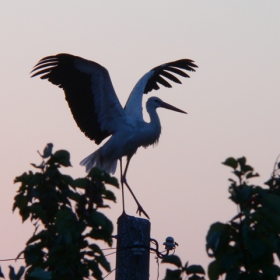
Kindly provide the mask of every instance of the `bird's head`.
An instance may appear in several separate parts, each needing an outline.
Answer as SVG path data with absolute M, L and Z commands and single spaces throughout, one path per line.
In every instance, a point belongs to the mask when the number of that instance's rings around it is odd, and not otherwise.
M 156 97 L 152 97 L 150 98 L 149 98 L 146 104 L 147 111 L 149 112 L 149 110 L 159 108 L 163 108 L 178 112 L 187 114 L 186 112 L 171 105 L 161 100 L 160 98 Z

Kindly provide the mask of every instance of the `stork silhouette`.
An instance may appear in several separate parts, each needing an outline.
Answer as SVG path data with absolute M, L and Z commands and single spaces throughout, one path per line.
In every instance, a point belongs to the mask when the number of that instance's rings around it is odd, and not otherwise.
M 115 92 L 107 69 L 95 62 L 65 53 L 61 53 L 53 56 L 48 56 L 42 59 L 36 64 L 31 72 L 33 77 L 38 75 L 42 79 L 46 79 L 64 90 L 66 99 L 76 122 L 83 133 L 97 144 L 99 144 L 106 138 L 111 136 L 107 142 L 97 150 L 82 160 L 80 164 L 86 167 L 86 172 L 89 172 L 93 167 L 97 167 L 109 173 L 113 174 L 116 170 L 118 160 L 120 161 L 121 181 L 123 205 L 123 212 L 125 212 L 124 201 L 124 189 L 123 185 L 126 185 L 137 204 L 137 213 L 143 213 L 148 219 L 149 217 L 140 204 L 129 185 L 126 179 L 129 164 L 132 157 L 140 146 L 146 147 L 145 148 L 158 142 L 161 132 L 161 126 L 159 117 L 156 111 L 157 108 L 164 108 L 182 113 L 187 113 L 155 97 L 149 98 L 146 104 L 146 108 L 150 118 L 150 122 L 145 122 L 143 118 L 142 109 L 142 101 L 143 95 L 153 90 L 159 90 L 159 84 L 169 88 L 173 86 L 166 79 L 176 83 L 182 83 L 174 74 L 184 77 L 190 77 L 187 73 L 181 70 L 195 71 L 196 66 L 192 60 L 188 59 L 183 59 L 163 64 L 152 69 L 148 72 L 137 82 L 130 95 L 124 108 L 121 105 Z M 127 162 L 123 171 L 122 160 L 123 155 L 127 157 Z

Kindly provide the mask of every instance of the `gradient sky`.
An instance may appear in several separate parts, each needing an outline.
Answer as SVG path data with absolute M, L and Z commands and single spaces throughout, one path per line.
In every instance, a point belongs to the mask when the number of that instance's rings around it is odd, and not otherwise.
M 152 225 L 151 236 L 161 243 L 171 234 L 179 244 L 177 251 L 183 262 L 202 264 L 205 269 L 210 261 L 205 252 L 205 236 L 210 225 L 217 221 L 227 222 L 238 210 L 228 199 L 228 178 L 232 177 L 229 169 L 220 163 L 230 156 L 236 157 L 245 156 L 261 177 L 251 181 L 259 185 L 271 176 L 273 165 L 280 152 L 280 130 L 278 126 L 280 97 L 280 4 L 279 0 L 263 1 L 259 0 L 233 1 L 176 1 L 65 1 L 7 1 L 0 1 L 0 75 L 1 79 L 0 88 L 1 145 L 0 149 L 1 169 L 1 248 L 0 259 L 14 258 L 23 248 L 34 228 L 27 222 L 22 224 L 17 212 L 12 214 L 11 208 L 18 185 L 13 184 L 13 178 L 31 169 L 30 162 L 41 162 L 36 150 L 42 150 L 47 142 L 53 142 L 55 150 L 66 149 L 70 151 L 73 168 L 62 170 L 76 178 L 86 176 L 84 169 L 78 165 L 80 161 L 98 147 L 81 133 L 73 119 L 64 97 L 63 91 L 51 84 L 38 78 L 30 79 L 29 71 L 44 56 L 65 52 L 77 55 L 97 62 L 108 68 L 116 91 L 123 105 L 134 85 L 143 74 L 159 64 L 183 58 L 193 59 L 199 67 L 196 73 L 191 73 L 191 79 L 184 79 L 182 85 L 176 85 L 172 88 L 152 92 L 149 96 L 155 95 L 189 113 L 185 115 L 162 109 L 158 110 L 162 123 L 162 135 L 156 148 L 140 149 L 132 160 L 128 174 L 128 181 L 142 205 L 150 216 Z M 120 191 L 117 191 L 118 203 L 106 212 L 114 222 L 121 213 Z M 137 207 L 126 191 L 126 206 L 128 214 L 134 215 Z M 151 279 L 156 279 L 157 266 L 152 254 L 151 259 Z M 9 264 L 19 267 L 20 263 L 0 262 L 5 273 Z M 164 275 L 165 266 L 161 266 L 160 280 Z M 114 255 L 108 259 L 114 264 Z M 114 273 L 106 279 L 114 279 Z

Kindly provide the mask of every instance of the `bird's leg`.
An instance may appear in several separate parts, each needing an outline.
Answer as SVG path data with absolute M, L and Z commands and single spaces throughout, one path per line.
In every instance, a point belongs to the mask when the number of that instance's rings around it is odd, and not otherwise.
M 123 210 L 123 214 L 125 214 L 125 210 L 124 197 L 124 190 L 123 185 L 123 181 L 121 178 L 121 182 L 122 194 L 122 202 Z M 120 158 L 120 169 L 121 177 L 122 179 L 122 173 L 123 175 L 122 170 L 122 158 Z
M 150 219 L 148 215 L 142 207 L 138 201 L 136 197 L 128 184 L 126 179 L 126 175 L 131 158 L 132 157 L 127 157 L 127 162 L 123 175 L 121 175 L 121 181 L 123 186 L 123 182 L 124 183 L 130 192 L 134 199 L 138 207 L 137 211 L 135 212 L 137 213 L 139 212 L 140 217 L 142 212 L 148 219 Z

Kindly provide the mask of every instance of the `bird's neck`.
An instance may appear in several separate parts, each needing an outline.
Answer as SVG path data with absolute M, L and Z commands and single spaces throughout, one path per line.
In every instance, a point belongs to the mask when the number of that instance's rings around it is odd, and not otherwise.
M 141 145 L 146 148 L 148 146 L 157 144 L 158 141 L 161 133 L 161 126 L 159 118 L 155 110 L 149 110 L 147 109 L 150 119 L 150 122 L 146 123 L 145 124 L 145 128 L 139 136 L 142 140 L 141 141 Z M 144 134 L 143 132 L 144 130 Z
M 147 108 L 147 111 L 149 115 L 150 119 L 150 123 L 149 123 L 153 128 L 154 129 L 159 129 L 159 130 L 161 129 L 161 125 L 159 117 L 155 109 L 149 110 L 149 108 Z

